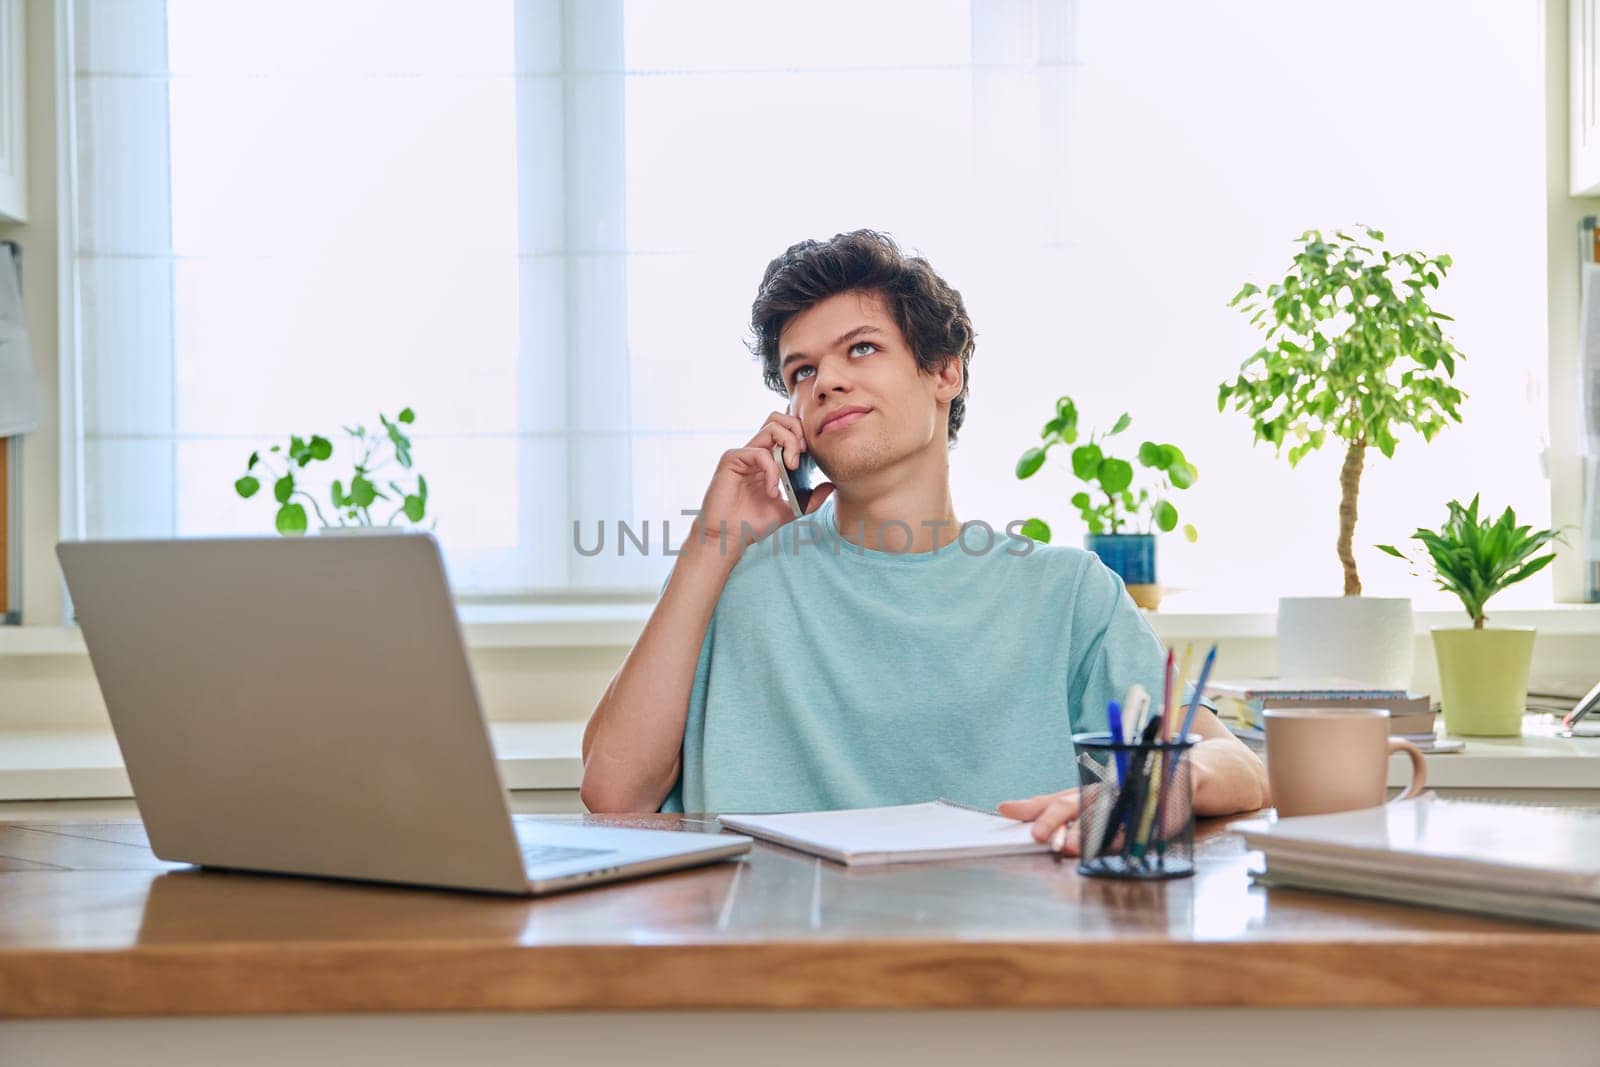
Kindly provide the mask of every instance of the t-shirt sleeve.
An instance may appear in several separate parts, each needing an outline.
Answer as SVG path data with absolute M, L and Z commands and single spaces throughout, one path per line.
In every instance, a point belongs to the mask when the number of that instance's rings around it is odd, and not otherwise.
M 712 642 L 713 621 L 703 638 L 689 700 L 689 707 L 685 725 L 685 735 L 703 728 L 706 697 L 709 685 L 710 654 Z M 691 757 L 686 746 L 680 750 L 679 776 L 658 810 L 664 813 L 685 813 L 684 799 L 684 762 Z M 658 595 L 664 595 L 672 574 L 670 569 Z
M 1121 578 L 1090 553 L 1086 555 L 1080 568 L 1074 600 L 1070 638 L 1074 652 L 1068 693 L 1074 732 L 1102 731 L 1108 729 L 1107 706 L 1110 701 L 1122 701 L 1131 685 L 1140 683 L 1159 705 L 1165 669 L 1165 648 L 1127 592 Z

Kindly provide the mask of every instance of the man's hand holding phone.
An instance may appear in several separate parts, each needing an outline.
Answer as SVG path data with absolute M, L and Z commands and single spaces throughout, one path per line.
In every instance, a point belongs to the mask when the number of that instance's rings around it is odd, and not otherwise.
M 684 551 L 721 551 L 730 567 L 748 543 L 796 517 L 784 493 L 790 490 L 788 473 L 798 469 L 807 446 L 802 421 L 791 413 L 774 411 L 746 446 L 729 450 L 721 456 L 701 506 L 701 512 Z M 806 514 L 814 512 L 834 490 L 832 483 L 824 483 L 812 490 L 803 508 Z

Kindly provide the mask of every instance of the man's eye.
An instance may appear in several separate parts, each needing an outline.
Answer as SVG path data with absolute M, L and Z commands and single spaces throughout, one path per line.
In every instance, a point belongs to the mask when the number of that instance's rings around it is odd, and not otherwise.
M 878 347 L 874 344 L 870 342 L 859 342 L 852 346 L 850 351 L 853 356 L 857 353 L 857 349 L 864 348 L 870 349 L 874 352 L 878 351 Z M 870 352 L 863 354 L 872 354 Z
M 802 380 L 804 375 L 814 372 L 814 369 L 808 366 L 801 366 L 795 370 L 793 380 L 797 383 Z

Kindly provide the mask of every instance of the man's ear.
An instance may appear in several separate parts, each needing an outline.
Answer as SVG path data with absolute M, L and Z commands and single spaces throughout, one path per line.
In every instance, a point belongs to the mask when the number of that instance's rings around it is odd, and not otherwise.
M 961 393 L 964 383 L 964 370 L 959 356 L 949 356 L 939 366 L 935 373 L 936 383 L 936 399 L 946 403 L 950 402 Z

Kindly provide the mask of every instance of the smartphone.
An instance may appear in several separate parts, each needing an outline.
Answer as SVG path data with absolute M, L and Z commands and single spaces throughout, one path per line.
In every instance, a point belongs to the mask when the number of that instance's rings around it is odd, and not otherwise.
M 782 446 L 775 445 L 772 449 L 772 454 L 783 475 L 780 485 L 780 493 L 789 504 L 796 518 L 802 517 L 806 511 L 812 490 L 812 475 L 814 464 L 809 454 L 801 452 L 797 469 L 791 471 L 785 463 Z

